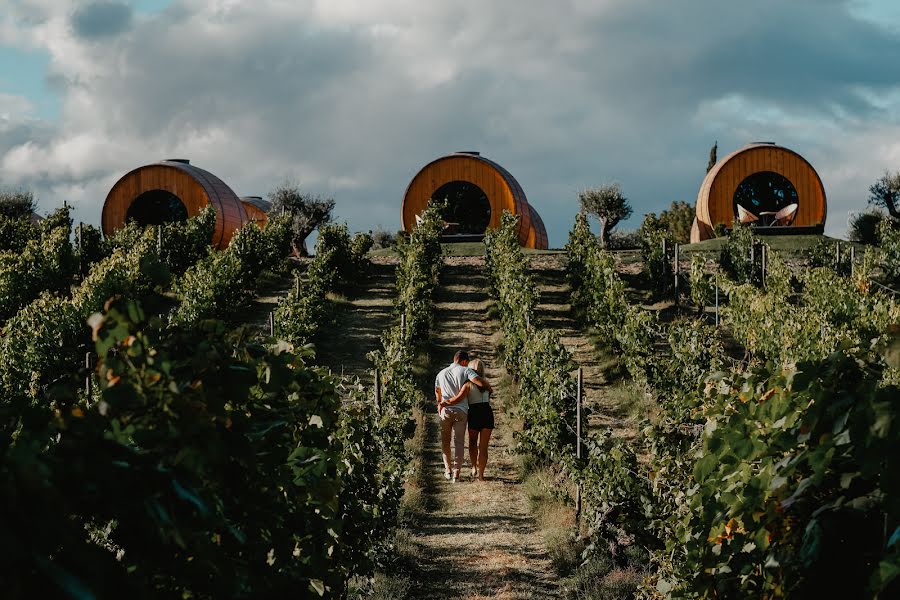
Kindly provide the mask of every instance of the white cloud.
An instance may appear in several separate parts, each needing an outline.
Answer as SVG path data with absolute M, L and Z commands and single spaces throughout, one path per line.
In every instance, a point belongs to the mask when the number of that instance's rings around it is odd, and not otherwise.
M 663 6 L 651 0 L 444 2 L 320 0 L 256 2 L 177 0 L 161 12 L 124 17 L 94 8 L 96 21 L 75 23 L 88 7 L 115 3 L 0 0 L 0 43 L 47 51 L 51 57 L 49 80 L 62 96 L 61 120 L 52 126 L 28 119 L 29 106 L 14 97 L 0 96 L 0 180 L 38 186 L 42 198 L 76 203 L 79 218 L 96 222 L 108 186 L 131 168 L 166 157 L 186 157 L 219 175 L 240 194 L 265 194 L 287 176 L 315 191 L 337 195 L 338 211 L 355 229 L 397 225 L 400 199 L 409 179 L 429 160 L 453 150 L 479 150 L 510 169 L 548 224 L 553 244 L 562 244 L 576 208 L 576 190 L 605 180 L 621 180 L 639 215 L 696 195 L 711 141 L 718 139 L 722 153 L 755 139 L 772 139 L 802 152 L 816 165 L 827 184 L 833 215 L 852 209 L 873 177 L 898 160 L 896 140 L 900 86 L 891 74 L 900 56 L 900 39 L 872 23 L 853 19 L 844 2 L 762 0 L 744 5 L 693 0 Z

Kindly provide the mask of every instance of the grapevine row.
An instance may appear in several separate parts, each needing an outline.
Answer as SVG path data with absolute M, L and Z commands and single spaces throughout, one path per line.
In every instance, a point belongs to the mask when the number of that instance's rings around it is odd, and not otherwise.
M 892 566 L 897 564 L 897 547 L 890 534 L 898 527 L 896 460 L 898 445 L 898 408 L 889 399 L 896 396 L 896 366 L 887 365 L 883 354 L 888 332 L 900 319 L 896 303 L 867 289 L 863 272 L 854 282 L 821 268 L 796 276 L 778 256 L 772 253 L 764 291 L 749 283 L 725 283 L 729 306 L 724 315 L 730 331 L 747 350 L 746 358 L 730 367 L 716 329 L 689 319 L 663 324 L 642 310 L 624 305 L 611 257 L 597 247 L 584 222 L 578 221 L 569 242 L 579 250 L 570 255 L 572 277 L 581 280 L 577 296 L 595 328 L 606 326 L 599 316 L 619 325 L 614 344 L 634 377 L 655 400 L 660 412 L 647 424 L 645 442 L 650 458 L 644 473 L 653 491 L 640 514 L 634 514 L 632 525 L 642 526 L 648 521 L 658 543 L 651 547 L 657 575 L 648 582 L 646 594 L 682 597 L 765 595 L 772 597 L 829 594 L 843 589 L 849 596 L 877 595 L 896 585 Z M 692 422 L 704 427 L 700 438 L 690 436 Z M 694 286 L 703 287 L 702 275 L 695 270 Z M 648 349 L 668 346 L 667 354 Z

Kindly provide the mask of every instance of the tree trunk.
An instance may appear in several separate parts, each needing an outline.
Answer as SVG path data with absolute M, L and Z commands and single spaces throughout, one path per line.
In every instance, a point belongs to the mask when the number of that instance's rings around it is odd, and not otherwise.
M 600 233 L 599 238 L 601 247 L 605 249 L 609 248 L 609 242 L 610 232 L 608 228 L 608 223 L 607 219 L 599 218 L 600 226 Z
M 885 205 L 887 209 L 890 216 L 896 220 L 900 220 L 900 211 L 898 211 L 895 201 L 895 194 L 891 194 L 885 197 Z

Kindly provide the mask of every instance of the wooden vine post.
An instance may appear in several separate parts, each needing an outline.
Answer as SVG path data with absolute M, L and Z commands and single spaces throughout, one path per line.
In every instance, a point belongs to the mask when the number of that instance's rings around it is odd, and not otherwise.
M 576 458 L 580 460 L 582 457 L 582 413 L 583 391 L 583 368 L 579 366 L 577 374 L 576 411 Z M 581 483 L 576 486 L 576 528 L 580 523 L 580 518 L 582 510 L 582 496 Z
M 268 316 L 269 332 L 270 336 L 275 337 L 275 318 L 274 311 L 270 311 Z
M 720 324 L 719 303 L 719 276 L 717 271 L 715 278 L 715 325 L 717 328 Z
M 674 265 L 673 269 L 674 275 L 674 298 L 675 308 L 679 307 L 679 262 L 680 246 L 677 242 L 674 246 Z
M 92 371 L 94 366 L 93 355 L 91 352 L 86 352 L 85 357 L 85 367 L 87 371 L 85 382 L 85 390 L 88 401 L 92 396 L 93 383 L 92 376 Z
M 376 412 L 381 413 L 381 406 L 382 392 L 380 372 L 376 367 L 374 375 L 375 377 L 375 396 L 374 401 Z

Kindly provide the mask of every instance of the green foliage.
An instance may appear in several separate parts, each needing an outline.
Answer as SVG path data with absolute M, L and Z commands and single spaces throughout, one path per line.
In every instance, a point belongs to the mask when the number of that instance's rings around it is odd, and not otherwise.
M 889 284 L 900 285 L 900 227 L 895 226 L 888 220 L 883 220 L 879 225 L 878 229 L 879 245 L 879 263 Z
M 100 229 L 92 225 L 82 223 L 76 231 L 78 248 L 77 251 L 81 264 L 83 272 L 89 271 L 90 267 L 100 261 L 107 255 L 105 252 L 105 244 Z
M 262 230 L 254 223 L 250 223 L 241 228 L 232 238 L 228 248 L 221 252 L 209 254 L 186 270 L 183 276 L 174 283 L 173 290 L 182 300 L 172 315 L 172 322 L 179 326 L 188 326 L 205 319 L 233 320 L 254 296 L 253 286 L 264 269 L 276 269 L 284 258 L 287 242 L 287 222 L 283 219 L 274 219 Z
M 870 245 L 874 245 L 878 243 L 878 230 L 879 224 L 887 218 L 882 212 L 875 210 L 872 210 L 854 214 L 850 220 L 848 236 L 851 241 Z
M 121 303 L 92 321 L 99 358 L 100 399 L 61 411 L 49 430 L 56 442 L 42 452 L 16 444 L 16 461 L 8 461 L 22 479 L 23 452 L 30 452 L 40 486 L 17 487 L 14 519 L 47 509 L 48 517 L 71 522 L 50 538 L 30 539 L 27 527 L 14 530 L 8 556 L 1 567 L 4 581 L 13 580 L 22 592 L 58 587 L 67 592 L 82 590 L 81 596 L 120 596 L 127 593 L 148 597 L 283 597 L 301 591 L 302 596 L 340 595 L 347 567 L 332 560 L 343 528 L 338 500 L 340 488 L 339 398 L 328 375 L 307 366 L 303 357 L 280 348 L 249 347 L 241 335 L 228 334 L 221 323 L 212 322 L 191 331 L 163 327 L 134 303 Z M 109 550 L 100 552 L 83 530 L 91 524 L 101 524 L 98 536 Z M 80 539 L 71 530 L 82 528 Z
M 886 171 L 882 177 L 877 180 L 870 186 L 868 202 L 873 207 L 886 209 L 891 218 L 896 221 L 900 219 L 900 172 L 891 173 Z
M 302 191 L 297 184 L 286 181 L 269 194 L 269 199 L 273 205 L 269 215 L 279 215 L 283 214 L 289 218 L 290 243 L 295 253 L 303 257 L 308 254 L 305 241 L 309 234 L 319 226 L 327 224 L 332 219 L 332 213 L 335 203 L 334 199 L 325 198 Z
M 29 221 L 31 215 L 36 209 L 36 201 L 32 191 L 21 189 L 19 190 L 0 190 L 0 218 Z
M 48 291 L 56 293 L 67 292 L 75 271 L 75 260 L 69 238 L 69 229 L 63 226 L 48 230 L 42 230 L 40 236 L 29 240 L 19 253 L 8 252 L 0 253 L 0 320 L 8 319 L 44 291 Z
M 633 211 L 628 200 L 622 193 L 620 185 L 616 182 L 592 188 L 588 188 L 578 193 L 579 201 L 582 212 L 592 215 L 600 221 L 600 241 L 603 247 L 608 247 L 610 234 L 618 223 L 630 217 Z
M 699 253 L 692 254 L 689 275 L 689 292 L 692 303 L 698 308 L 698 314 L 702 314 L 704 308 L 712 304 L 715 299 L 715 276 L 706 272 L 706 259 Z
M 813 246 L 807 250 L 807 265 L 811 267 L 828 267 L 843 275 L 849 275 L 851 271 L 850 258 L 850 245 L 839 240 L 831 240 L 826 238 L 822 238 Z
M 653 213 L 647 213 L 640 229 L 662 228 L 665 232 L 666 237 L 675 243 L 684 244 L 689 243 L 692 224 L 696 215 L 694 206 L 684 201 L 673 201 L 668 209 L 662 211 L 658 217 Z
M 31 223 L 29 219 L 15 218 L 0 215 L 0 253 L 4 253 L 9 252 L 17 254 L 22 252 L 29 241 L 39 236 L 39 229 Z
M 748 283 L 725 282 L 730 306 L 725 316 L 732 335 L 747 349 L 750 360 L 722 373 L 727 361 L 717 329 L 689 319 L 662 324 L 642 310 L 608 300 L 604 293 L 617 276 L 599 276 L 608 266 L 597 260 L 596 276 L 591 274 L 589 257 L 596 254 L 588 240 L 572 254 L 582 288 L 573 295 L 585 313 L 614 322 L 612 349 L 658 405 L 643 433 L 648 460 L 643 464 L 631 458 L 637 450 L 620 441 L 598 438 L 601 460 L 566 472 L 584 482 L 585 518 L 594 518 L 593 543 L 613 547 L 629 538 L 652 552 L 655 573 L 646 581 L 645 597 L 890 597 L 897 594 L 898 581 L 900 468 L 892 462 L 897 453 L 896 361 L 888 348 L 895 348 L 900 312 L 894 300 L 872 290 L 868 280 L 876 257 L 867 252 L 851 280 L 835 273 L 833 268 L 814 268 L 797 277 L 776 253 L 769 256 L 769 272 L 764 291 Z M 606 508 L 594 515 L 595 503 Z
M 696 597 L 713 592 L 720 597 L 744 597 L 763 593 L 769 597 L 864 597 L 886 591 L 897 573 L 884 532 L 885 523 L 892 532 L 900 521 L 898 490 L 900 482 L 900 414 L 895 400 L 900 389 L 880 386 L 878 371 L 839 354 L 823 362 L 798 364 L 794 370 L 718 376 L 707 401 L 705 434 L 693 470 L 693 490 L 669 550 L 681 556 L 675 565 L 676 596 Z
M 372 242 L 369 234 L 359 234 L 351 238 L 346 225 L 331 224 L 321 227 L 318 238 L 315 257 L 309 265 L 299 290 L 294 290 L 280 301 L 275 311 L 276 330 L 279 337 L 297 345 L 309 343 L 325 320 L 327 309 L 327 293 L 353 286 L 366 275 L 369 265 L 367 254 Z
M 57 395 L 70 396 L 89 340 L 85 321 L 93 313 L 101 309 L 109 298 L 119 295 L 125 295 L 132 298 L 142 298 L 168 281 L 167 272 L 156 256 L 152 232 L 148 230 L 144 236 L 129 252 L 118 250 L 95 265 L 79 286 L 73 290 L 70 300 L 46 292 L 21 310 L 4 325 L 4 336 L 0 340 L 0 386 L 5 397 L 19 405 L 30 403 L 41 404 L 46 410 Z
M 500 227 L 487 233 L 484 240 L 486 251 L 486 264 L 491 275 L 492 294 L 496 298 L 504 334 L 502 354 L 507 370 L 515 377 L 520 377 L 523 373 L 526 343 L 533 337 L 529 327 L 534 320 L 534 310 L 538 300 L 537 287 L 528 273 L 528 266 L 518 240 L 517 229 L 518 217 L 504 211 Z
M 645 274 L 655 293 L 659 297 L 669 294 L 674 284 L 672 263 L 674 247 L 671 239 L 665 226 L 650 213 L 645 219 L 640 229 L 641 239 L 641 251 Z
M 161 257 L 164 261 L 173 275 L 182 276 L 188 268 L 198 262 L 209 254 L 216 223 L 216 210 L 210 204 L 197 215 L 185 221 L 168 223 L 162 226 L 162 232 Z
M 750 283 L 754 274 L 750 255 L 755 239 L 750 226 L 735 221 L 720 256 L 720 266 L 725 274 L 738 283 Z
M 614 339 L 624 322 L 625 296 L 625 288 L 615 269 L 615 261 L 611 253 L 601 248 L 594 237 L 585 229 L 586 221 L 578 217 L 566 247 L 568 260 L 567 265 L 567 274 L 572 290 L 572 303 L 584 314 L 586 321 L 596 328 L 605 339 Z

